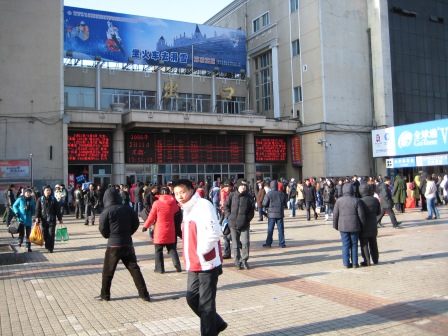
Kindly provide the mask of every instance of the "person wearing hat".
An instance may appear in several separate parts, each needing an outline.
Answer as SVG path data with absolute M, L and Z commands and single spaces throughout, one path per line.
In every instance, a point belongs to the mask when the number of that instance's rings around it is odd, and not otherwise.
M 250 241 L 249 237 L 250 227 L 250 222 L 254 216 L 254 206 L 253 201 L 248 192 L 248 182 L 244 179 L 238 179 L 235 185 L 235 190 L 229 194 L 224 204 L 224 208 L 225 216 L 228 220 L 228 224 L 231 232 L 232 246 L 234 253 L 234 261 L 237 269 L 250 269 L 247 262 L 249 258 L 249 249 Z
M 19 233 L 18 246 L 22 246 L 23 241 L 26 234 L 26 245 L 28 252 L 32 252 L 31 245 L 29 238 L 31 231 L 32 221 L 32 217 L 35 213 L 35 207 L 36 203 L 32 196 L 32 191 L 30 188 L 26 188 L 22 196 L 21 196 L 14 202 L 13 206 L 13 210 L 16 215 L 18 221 L 24 224 L 24 228 Z
M 400 224 L 402 223 L 397 221 L 395 214 L 393 210 L 394 203 L 391 192 L 390 188 L 391 178 L 385 175 L 383 183 L 379 185 L 378 189 L 378 193 L 381 200 L 380 203 L 382 210 L 380 214 L 377 219 L 377 225 L 382 227 L 381 221 L 386 212 L 389 216 L 393 226 L 393 228 L 397 229 L 401 229 Z

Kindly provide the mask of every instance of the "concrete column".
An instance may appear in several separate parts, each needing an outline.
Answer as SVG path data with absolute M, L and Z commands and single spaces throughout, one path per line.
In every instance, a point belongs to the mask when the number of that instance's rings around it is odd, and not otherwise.
M 250 132 L 245 135 L 245 145 L 244 143 L 245 149 L 245 178 L 249 181 L 253 178 L 255 178 L 255 155 L 254 134 Z
M 215 113 L 217 112 L 217 108 L 216 91 L 216 74 L 214 73 L 212 73 L 211 82 L 212 80 L 212 90 L 211 105 L 212 103 L 211 110 L 212 108 L 211 113 Z
M 65 185 L 68 186 L 68 124 L 63 122 L 62 125 L 62 158 L 63 176 L 62 181 L 64 181 Z
M 125 184 L 126 180 L 126 176 L 124 154 L 125 156 L 124 149 L 125 147 L 124 132 L 120 124 L 113 133 L 113 156 L 112 179 L 112 184 Z
M 276 44 L 271 46 L 272 54 L 272 77 L 273 89 L 272 94 L 273 98 L 273 102 L 274 118 L 280 118 L 281 116 L 280 107 L 280 103 L 279 96 L 280 98 L 279 85 L 279 80 L 278 61 L 279 63 L 278 56 L 278 45 Z
M 161 76 L 162 72 L 163 71 L 159 70 L 157 72 L 157 105 L 156 109 L 160 111 L 161 110 L 162 110 L 162 82 Z
M 101 109 L 101 62 L 97 62 L 99 63 L 96 66 L 96 97 L 97 111 L 100 111 Z

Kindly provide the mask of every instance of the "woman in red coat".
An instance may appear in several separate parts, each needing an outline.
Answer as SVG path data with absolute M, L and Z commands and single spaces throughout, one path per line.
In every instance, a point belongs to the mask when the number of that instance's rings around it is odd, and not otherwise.
M 181 272 L 182 270 L 177 250 L 177 240 L 175 228 L 175 216 L 180 210 L 173 195 L 168 194 L 167 188 L 162 188 L 161 193 L 156 201 L 154 202 L 150 212 L 144 224 L 143 232 L 147 231 L 150 226 L 154 223 L 154 234 L 153 241 L 155 249 L 155 268 L 154 272 L 163 274 L 165 272 L 164 265 L 163 248 L 166 246 L 177 272 Z

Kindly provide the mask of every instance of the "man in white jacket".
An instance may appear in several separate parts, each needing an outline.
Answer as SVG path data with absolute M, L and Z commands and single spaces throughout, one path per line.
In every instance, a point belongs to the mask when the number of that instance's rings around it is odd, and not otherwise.
M 227 328 L 227 324 L 216 311 L 216 297 L 218 277 L 222 272 L 222 255 L 220 243 L 220 236 L 221 232 L 219 222 L 213 205 L 207 200 L 202 198 L 196 193 L 191 180 L 181 179 L 174 183 L 174 194 L 183 212 L 182 234 L 183 252 L 183 257 L 188 274 L 187 293 L 186 297 L 188 305 L 200 319 L 201 335 L 211 336 L 216 335 Z

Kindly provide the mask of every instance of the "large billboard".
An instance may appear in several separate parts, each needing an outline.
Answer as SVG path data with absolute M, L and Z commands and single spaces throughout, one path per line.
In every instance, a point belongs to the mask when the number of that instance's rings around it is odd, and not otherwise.
M 439 120 L 382 129 L 372 131 L 372 139 L 373 157 L 405 156 L 409 155 L 448 152 L 448 119 L 443 119 Z
M 188 64 L 194 69 L 199 69 L 213 71 L 218 68 L 220 72 L 239 73 L 246 68 L 246 38 L 243 31 L 205 25 L 116 13 L 71 7 L 64 6 L 64 55 L 78 59 L 109 61 L 127 63 L 131 60 L 135 64 L 186 68 Z

